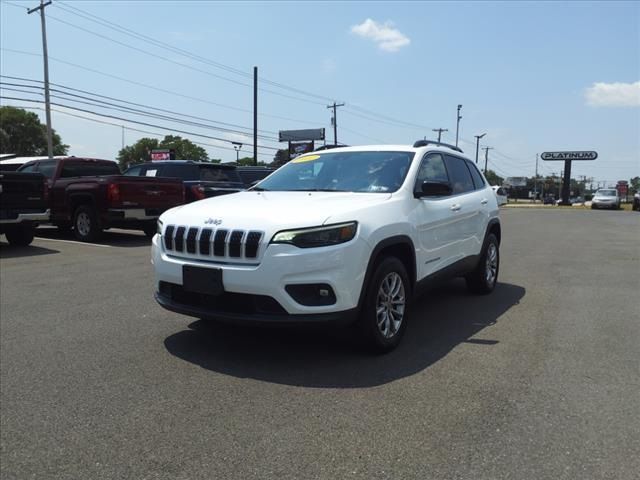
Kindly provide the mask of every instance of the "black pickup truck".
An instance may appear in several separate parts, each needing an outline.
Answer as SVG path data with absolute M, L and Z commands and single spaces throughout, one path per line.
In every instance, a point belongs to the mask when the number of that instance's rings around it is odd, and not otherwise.
M 122 176 L 117 165 L 114 161 L 72 157 L 28 162 L 21 167 L 19 171 L 34 171 L 45 175 L 49 190 L 49 202 L 51 210 L 51 223 L 64 230 L 72 227 L 76 238 L 82 241 L 93 241 L 99 238 L 103 230 L 110 228 L 118 228 L 143 230 L 148 237 L 155 235 L 157 218 L 166 210 L 185 202 L 182 181 L 170 178 L 135 178 Z
M 235 165 L 224 165 L 205 162 L 198 162 L 190 160 L 171 160 L 150 162 L 132 166 L 123 173 L 127 176 L 163 177 L 169 177 L 181 179 L 184 185 L 185 201 L 187 203 L 211 197 L 233 193 L 244 190 L 245 186 Z
M 44 176 L 38 173 L 23 173 L 0 171 L 0 234 L 5 234 L 8 242 L 12 245 L 27 246 L 33 241 L 36 225 L 49 221 L 50 213 L 48 207 L 47 189 Z

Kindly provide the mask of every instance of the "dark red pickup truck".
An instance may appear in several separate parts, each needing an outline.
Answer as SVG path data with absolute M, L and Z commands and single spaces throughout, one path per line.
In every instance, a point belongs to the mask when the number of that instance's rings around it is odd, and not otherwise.
M 178 179 L 122 176 L 117 164 L 113 161 L 71 157 L 59 159 L 31 161 L 20 167 L 20 172 L 39 172 L 47 178 L 52 223 L 62 229 L 73 228 L 76 238 L 82 241 L 93 241 L 99 238 L 103 230 L 114 227 L 119 228 L 143 230 L 147 236 L 153 236 L 156 230 L 156 222 L 161 213 L 170 208 L 184 203 L 183 183 Z

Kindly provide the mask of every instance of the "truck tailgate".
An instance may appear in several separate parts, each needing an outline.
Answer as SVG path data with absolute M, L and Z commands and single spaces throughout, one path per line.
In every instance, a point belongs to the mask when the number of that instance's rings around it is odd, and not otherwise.
M 47 207 L 47 200 L 45 194 L 45 188 L 44 175 L 37 173 L 30 173 L 10 172 L 2 171 L 0 174 L 0 207 L 2 215 L 17 216 L 15 212 L 19 211 L 23 213 L 33 213 L 46 211 Z
M 118 176 L 109 178 L 109 182 L 117 185 L 119 192 L 119 202 L 113 202 L 112 206 L 132 207 L 152 209 L 157 208 L 164 210 L 183 203 L 184 194 L 182 181 L 178 179 L 155 177 Z

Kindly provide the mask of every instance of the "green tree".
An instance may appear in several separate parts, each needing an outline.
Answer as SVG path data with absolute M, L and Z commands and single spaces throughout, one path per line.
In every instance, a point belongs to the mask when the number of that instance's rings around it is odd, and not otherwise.
M 504 178 L 499 176 L 497 173 L 490 169 L 489 169 L 485 172 L 485 176 L 490 185 L 495 185 L 499 186 L 503 184 Z
M 208 161 L 208 155 L 205 149 L 196 145 L 192 142 L 179 136 L 167 135 L 160 142 L 156 139 L 145 137 L 140 139 L 132 145 L 126 146 L 118 152 L 117 159 L 122 169 L 137 163 L 141 163 L 150 160 L 151 150 L 158 149 L 171 149 L 175 150 L 175 158 L 180 159 L 202 161 Z M 219 164 L 219 160 L 213 162 Z
M 11 153 L 21 156 L 40 156 L 47 155 L 47 132 L 46 125 L 42 124 L 36 114 L 22 109 L 9 106 L 2 106 L 0 109 L 0 153 Z M 69 146 L 62 143 L 61 137 L 54 130 L 52 133 L 53 155 L 67 155 Z
M 640 176 L 635 176 L 629 180 L 630 192 L 631 194 L 635 194 L 636 192 L 640 191 Z
M 159 148 L 164 149 L 175 149 L 175 158 L 185 160 L 208 161 L 208 155 L 205 149 L 195 144 L 189 140 L 178 136 L 168 135 L 159 143 Z
M 150 156 L 151 150 L 159 148 L 159 143 L 158 139 L 144 137 L 140 139 L 132 145 L 129 145 L 120 150 L 117 157 L 120 167 L 123 170 L 136 163 L 142 163 L 150 160 Z
M 239 159 L 236 163 L 239 166 L 254 166 L 253 157 L 244 157 Z M 256 166 L 264 166 L 268 165 L 266 163 L 262 161 L 258 161 Z
M 290 160 L 289 156 L 289 152 L 288 149 L 279 149 L 276 153 L 273 161 L 270 165 L 276 168 L 277 168 L 285 164 Z

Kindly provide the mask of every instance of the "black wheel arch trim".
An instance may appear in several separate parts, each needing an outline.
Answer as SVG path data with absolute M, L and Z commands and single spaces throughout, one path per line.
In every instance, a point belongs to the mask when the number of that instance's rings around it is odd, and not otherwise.
M 371 279 L 377 259 L 382 251 L 387 248 L 397 246 L 408 247 L 410 251 L 410 265 L 408 265 L 407 273 L 411 283 L 410 288 L 413 289 L 416 281 L 416 277 L 417 273 L 415 247 L 411 238 L 406 235 L 398 235 L 386 238 L 380 241 L 373 249 L 368 262 L 364 279 L 362 284 L 358 302 L 358 310 L 362 309 L 362 303 L 364 299 L 366 289 Z

